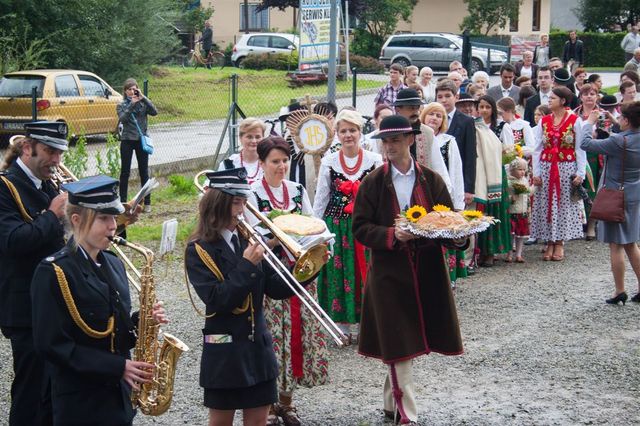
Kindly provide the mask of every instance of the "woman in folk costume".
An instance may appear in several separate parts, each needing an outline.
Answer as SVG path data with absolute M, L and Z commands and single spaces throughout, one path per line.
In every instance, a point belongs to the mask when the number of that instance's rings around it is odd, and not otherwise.
M 478 102 L 478 111 L 482 122 L 490 131 L 496 139 L 486 132 L 482 132 L 482 141 L 480 134 L 477 138 L 478 151 L 483 150 L 483 158 L 478 154 L 478 163 L 483 162 L 485 178 L 492 180 L 481 183 L 486 188 L 485 199 L 479 198 L 477 189 L 476 196 L 479 209 L 501 221 L 492 226 L 488 230 L 478 234 L 478 246 L 480 250 L 480 266 L 492 267 L 497 254 L 509 253 L 511 246 L 511 236 L 510 217 L 508 212 L 509 204 L 507 172 L 502 165 L 502 153 L 505 148 L 513 145 L 513 135 L 510 126 L 504 122 L 498 123 L 497 116 L 497 107 L 495 101 L 490 96 L 482 96 Z M 500 182 L 498 187 L 494 187 L 495 171 Z M 496 141 L 501 144 L 498 148 Z M 478 134 L 478 124 L 476 128 Z
M 359 187 L 363 179 L 383 162 L 381 155 L 363 149 L 359 144 L 363 119 L 357 111 L 343 110 L 337 116 L 336 130 L 341 144 L 340 151 L 324 156 L 321 163 L 314 206 L 314 215 L 324 220 L 330 232 L 335 234 L 334 257 L 321 271 L 318 281 L 318 297 L 320 304 L 333 320 L 340 323 L 346 335 L 352 334 L 350 324 L 359 324 L 361 303 L 367 267 L 364 246 L 354 240 L 351 227 L 354 202 Z
M 371 259 L 364 294 L 359 345 L 359 353 L 365 356 L 382 360 L 388 367 L 383 393 L 385 417 L 392 421 L 399 419 L 399 423 L 416 425 L 418 418 L 412 374 L 412 359 L 433 352 L 449 355 L 462 354 L 462 345 L 457 317 L 441 240 L 419 239 L 395 226 L 395 220 L 402 210 L 417 204 L 428 211 L 438 204 L 454 208 L 446 185 L 438 174 L 413 160 L 409 150 L 416 132 L 406 118 L 397 115 L 383 119 L 379 133 L 388 161 L 365 178 L 357 195 L 353 219 L 353 235 L 371 250 Z M 467 241 L 447 241 L 452 248 Z
M 421 114 L 421 122 L 431 128 L 434 132 L 434 142 L 438 145 L 445 164 L 447 168 L 452 185 L 452 189 L 450 193 L 455 210 L 464 210 L 465 206 L 464 199 L 464 186 L 462 162 L 455 137 L 446 133 L 448 126 L 448 120 L 446 111 L 442 105 L 434 102 L 425 106 Z M 457 278 L 465 278 L 468 274 L 468 270 L 465 261 L 465 252 L 456 250 L 447 250 L 446 255 L 448 260 L 449 274 L 453 286 Z
M 266 126 L 262 120 L 248 117 L 241 121 L 239 125 L 239 139 L 241 147 L 240 152 L 233 154 L 227 159 L 220 163 L 218 171 L 244 167 L 246 170 L 249 183 L 262 179 L 263 172 L 260 166 L 257 151 L 257 145 L 264 137 Z
M 570 199 L 572 186 L 581 185 L 585 177 L 587 160 L 585 152 L 581 149 L 578 142 L 581 137 L 581 129 L 574 127 L 578 117 L 565 107 L 571 103 L 573 93 L 565 87 L 555 87 L 550 96 L 549 103 L 552 113 L 542 118 L 541 123 L 536 130 L 537 147 L 533 155 L 533 184 L 539 187 L 533 202 L 531 222 L 531 237 L 547 241 L 547 246 L 542 260 L 560 261 L 564 259 L 564 241 L 583 237 L 581 212 L 582 208 L 582 200 L 575 202 Z
M 318 322 L 296 296 L 286 300 L 275 300 L 265 297 L 264 306 L 265 319 L 273 337 L 273 344 L 280 367 L 280 372 L 278 377 L 279 403 L 272 406 L 267 425 L 277 424 L 280 416 L 286 425 L 299 425 L 300 421 L 292 401 L 293 391 L 297 385 L 310 387 L 326 383 L 328 376 L 327 351 L 324 332 Z M 285 140 L 279 137 L 269 137 L 259 142 L 257 150 L 265 177 L 251 185 L 252 192 L 249 197 L 248 201 L 266 215 L 273 210 L 312 215 L 313 210 L 306 191 L 301 184 L 287 180 L 289 164 L 289 146 Z M 275 248 L 278 242 L 275 238 L 269 241 L 286 265 L 290 260 L 287 253 L 281 248 Z M 316 285 L 312 284 L 307 287 L 308 292 L 315 296 Z M 246 215 L 250 223 L 257 220 L 250 214 Z

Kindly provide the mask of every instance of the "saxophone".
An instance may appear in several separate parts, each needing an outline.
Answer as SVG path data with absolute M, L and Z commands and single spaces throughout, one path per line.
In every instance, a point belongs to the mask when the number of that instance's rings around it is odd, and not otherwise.
M 131 400 L 134 409 L 139 408 L 145 415 L 158 416 L 167 411 L 170 406 L 173 394 L 176 366 L 181 353 L 189 350 L 188 346 L 172 335 L 163 333 L 162 345 L 158 353 L 159 344 L 158 335 L 161 328 L 152 317 L 153 306 L 156 301 L 155 287 L 152 266 L 154 259 L 154 253 L 148 248 L 128 242 L 120 237 L 113 237 L 113 242 L 130 248 L 145 256 L 145 263 L 140 278 L 138 334 L 133 356 L 133 360 L 146 362 L 155 365 L 154 374 L 151 382 L 140 384 L 140 390 L 132 389 Z

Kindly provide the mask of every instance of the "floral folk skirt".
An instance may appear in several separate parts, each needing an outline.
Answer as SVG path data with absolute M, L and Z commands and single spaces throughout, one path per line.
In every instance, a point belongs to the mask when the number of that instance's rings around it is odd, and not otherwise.
M 489 256 L 497 254 L 508 253 L 511 249 L 511 226 L 510 217 L 508 210 L 510 204 L 508 190 L 508 183 L 506 173 L 504 167 L 502 169 L 502 196 L 500 201 L 495 203 L 489 203 L 485 205 L 478 205 L 479 210 L 484 210 L 484 214 L 491 216 L 499 220 L 499 222 L 491 226 L 484 232 L 477 234 L 477 246 L 479 250 L 479 254 L 483 256 Z
M 351 228 L 351 217 L 341 219 L 326 217 L 325 222 L 330 232 L 335 234 L 335 242 L 333 246 L 333 256 L 322 270 L 318 278 L 318 298 L 321 306 L 336 323 L 358 324 L 360 320 L 362 299 L 364 292 L 364 280 L 361 271 L 367 269 L 358 267 L 356 248 Z M 366 263 L 363 258 L 363 252 L 360 259 Z
M 542 185 L 534 195 L 531 218 L 531 237 L 545 241 L 562 241 L 583 238 L 583 204 L 582 200 L 575 202 L 571 200 L 571 175 L 576 174 L 577 166 L 575 162 L 559 162 L 560 190 L 560 197 L 553 194 L 551 206 L 549 206 L 549 191 L 551 162 L 540 161 L 540 173 L 542 181 Z M 548 213 L 551 208 L 550 216 Z
M 324 331 L 316 319 L 297 297 L 284 300 L 275 300 L 265 297 L 264 302 L 264 312 L 267 326 L 273 336 L 273 346 L 279 366 L 278 386 L 279 392 L 292 392 L 297 385 L 309 387 L 325 384 L 328 378 L 328 353 Z M 316 299 L 316 284 L 312 283 L 305 288 Z

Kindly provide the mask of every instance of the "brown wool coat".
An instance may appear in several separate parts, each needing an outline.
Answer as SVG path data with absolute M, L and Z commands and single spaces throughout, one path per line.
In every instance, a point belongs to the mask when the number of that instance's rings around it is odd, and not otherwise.
M 420 239 L 404 244 L 394 239 L 394 220 L 400 212 L 393 184 L 389 164 L 385 163 L 366 177 L 359 188 L 353 214 L 353 233 L 355 238 L 371 249 L 371 254 L 362 311 L 359 344 L 359 354 L 380 359 L 387 363 L 410 359 L 433 351 L 449 355 L 461 354 L 463 349 L 457 316 L 449 279 L 441 244 L 435 240 Z M 421 205 L 431 212 L 433 205 L 440 204 L 454 208 L 444 181 L 435 172 L 416 163 L 416 179 L 410 205 Z

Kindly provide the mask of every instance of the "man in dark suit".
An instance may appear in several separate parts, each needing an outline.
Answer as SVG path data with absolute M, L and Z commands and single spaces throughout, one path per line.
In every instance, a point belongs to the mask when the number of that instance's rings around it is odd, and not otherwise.
M 537 94 L 528 99 L 525 104 L 525 108 L 524 119 L 528 121 L 532 127 L 536 126 L 534 117 L 535 109 L 540 105 L 548 105 L 549 97 L 550 96 L 553 83 L 553 74 L 548 66 L 538 68 L 537 79 L 539 90 Z
M 56 252 L 64 246 L 64 229 L 61 221 L 64 216 L 67 193 L 58 194 L 51 181 L 52 169 L 60 164 L 62 153 L 67 150 L 67 141 L 58 130 L 60 123 L 37 122 L 25 125 L 28 137 L 15 139 L 6 155 L 0 178 L 0 275 L 0 328 L 3 335 L 11 341 L 15 377 L 11 387 L 11 406 L 9 418 L 9 425 L 34 425 L 51 423 L 51 413 L 45 396 L 48 384 L 42 359 L 35 353 L 32 333 L 32 322 L 30 292 L 32 276 L 39 262 L 46 257 Z
M 563 54 L 562 58 L 564 65 L 570 68 L 570 73 L 573 73 L 574 69 L 579 67 L 583 67 L 584 63 L 584 51 L 583 42 L 577 39 L 577 34 L 575 30 L 574 30 L 569 33 L 569 40 L 565 42 L 563 50 Z
M 205 28 L 197 42 L 202 42 L 202 48 L 205 53 L 204 58 L 208 58 L 210 52 L 212 48 L 213 42 L 213 34 L 210 22 L 206 20 L 205 24 Z M 211 64 L 207 62 L 207 68 L 211 69 Z
M 515 76 L 515 70 L 514 66 L 508 63 L 506 63 L 501 66 L 500 70 L 501 84 L 497 86 L 490 87 L 487 91 L 487 95 L 493 98 L 496 102 L 504 97 L 510 97 L 517 103 L 518 101 L 520 88 L 513 84 Z
M 454 136 L 458 145 L 462 162 L 465 197 L 465 204 L 470 204 L 473 200 L 475 188 L 476 168 L 476 135 L 474 122 L 473 118 L 462 113 L 456 109 L 455 104 L 458 98 L 456 85 L 451 80 L 444 80 L 439 82 L 436 88 L 436 99 L 445 109 L 447 113 L 449 126 L 448 125 L 447 134 Z

